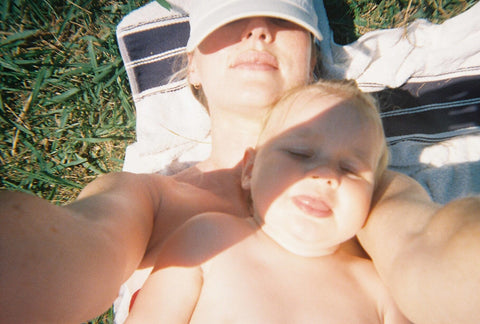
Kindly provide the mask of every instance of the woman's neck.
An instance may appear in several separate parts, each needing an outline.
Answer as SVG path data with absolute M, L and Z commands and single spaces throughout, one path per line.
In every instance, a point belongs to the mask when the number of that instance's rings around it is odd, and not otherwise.
M 238 164 L 243 158 L 245 151 L 248 147 L 255 147 L 262 127 L 264 112 L 260 112 L 247 114 L 240 114 L 234 111 L 218 111 L 215 113 L 211 114 L 211 127 L 212 149 L 210 157 L 199 165 L 207 171 L 214 169 L 232 168 Z

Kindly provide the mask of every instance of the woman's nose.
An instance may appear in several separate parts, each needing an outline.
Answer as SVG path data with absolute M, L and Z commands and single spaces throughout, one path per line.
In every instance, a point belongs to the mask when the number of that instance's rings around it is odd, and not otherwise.
M 243 36 L 242 38 L 246 39 L 261 40 L 266 42 L 270 42 L 273 38 L 271 27 L 271 24 L 268 17 L 254 17 L 246 19 L 246 24 L 245 28 L 243 32 Z

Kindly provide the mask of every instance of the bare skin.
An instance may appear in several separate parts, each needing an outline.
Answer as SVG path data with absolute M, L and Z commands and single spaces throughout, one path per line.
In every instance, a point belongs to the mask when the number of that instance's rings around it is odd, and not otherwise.
M 208 159 L 170 179 L 154 175 L 136 175 L 123 173 L 109 174 L 94 181 L 83 190 L 75 203 L 65 207 L 58 207 L 28 195 L 6 192 L 1 195 L 1 239 L 0 260 L 12 260 L 1 264 L 1 284 L 5 293 L 1 295 L 2 321 L 30 322 L 35 321 L 74 323 L 85 321 L 108 309 L 118 293 L 119 288 L 135 269 L 153 266 L 155 253 L 168 234 L 193 215 L 210 210 L 216 210 L 240 215 L 238 201 L 245 201 L 239 185 L 239 170 L 237 164 L 241 161 L 245 148 L 255 144 L 261 125 L 261 120 L 266 109 L 288 89 L 308 82 L 310 76 L 308 71 L 313 61 L 311 57 L 311 37 L 306 31 L 294 25 L 280 26 L 268 19 L 259 18 L 247 20 L 233 28 L 229 27 L 229 35 L 221 31 L 217 38 L 216 34 L 203 42 L 204 51 L 196 50 L 191 66 L 190 77 L 201 83 L 209 100 L 209 107 L 212 117 L 212 154 Z M 252 51 L 275 56 L 278 64 L 275 68 L 262 69 L 231 66 L 229 62 Z M 214 91 L 219 79 L 227 76 L 239 82 L 223 92 Z M 62 228 L 55 237 L 48 233 L 52 223 Z M 70 241 L 77 243 L 66 253 L 63 246 Z M 219 50 L 210 56 L 205 53 L 205 48 Z M 56 263 L 50 263 L 50 255 L 59 255 Z M 249 97 L 237 95 L 248 89 Z M 249 88 L 253 80 L 258 80 L 255 88 Z M 296 43 L 298 50 L 288 51 Z M 180 199 L 183 203 L 167 205 Z M 26 286 L 25 280 L 35 283 Z M 255 105 L 247 104 L 255 99 Z M 214 69 L 206 68 L 213 63 Z M 213 71 L 218 74 L 210 78 Z M 171 189 L 162 190 L 166 185 Z M 29 312 L 23 311 L 28 306 Z
M 342 98 L 304 93 L 305 97 L 295 102 L 295 107 L 285 119 L 270 117 L 268 136 L 262 136 L 262 146 L 258 149 L 249 149 L 243 158 L 242 187 L 251 190 L 253 217 L 243 219 L 224 213 L 208 213 L 194 217 L 173 234 L 159 252 L 153 272 L 140 292 L 127 323 L 305 323 L 318 322 L 341 323 L 409 323 L 397 308 L 377 274 L 371 261 L 350 255 L 338 249 L 341 243 L 355 235 L 367 217 L 373 190 L 375 169 L 380 157 L 381 129 L 376 125 L 356 108 Z M 281 115 L 287 105 L 275 106 L 274 115 Z
M 151 232 L 155 211 L 161 200 L 158 190 L 165 178 L 160 176 L 149 176 L 120 173 L 101 177 L 86 187 L 84 196 L 92 195 L 97 202 L 87 198 L 79 200 L 71 207 L 58 207 L 32 196 L 19 193 L 0 192 L 0 230 L 0 260 L 10 260 L 0 263 L 0 275 L 2 317 L 0 323 L 23 322 L 50 322 L 79 323 L 98 315 L 108 308 L 117 296 L 118 288 L 140 264 Z M 359 237 L 372 258 L 377 270 L 403 312 L 416 323 L 473 323 L 480 317 L 478 295 L 480 284 L 478 277 L 479 234 L 480 220 L 478 214 L 480 203 L 478 198 L 463 199 L 441 208 L 430 201 L 423 189 L 409 177 L 389 171 L 382 180 L 383 198 L 376 205 Z M 213 195 L 219 205 L 210 205 L 208 210 L 215 209 L 230 213 L 239 209 Z M 182 200 L 182 204 L 194 214 L 207 211 L 199 209 L 197 203 L 208 203 L 202 198 L 198 200 Z M 445 233 L 446 229 L 452 229 L 449 236 L 438 235 L 436 245 L 422 245 L 428 233 Z M 415 225 L 404 223 L 406 204 Z M 153 263 L 154 249 L 145 255 L 146 264 Z M 196 191 L 195 187 L 179 182 L 186 192 Z M 442 216 L 430 231 L 431 219 Z M 200 189 L 204 196 L 211 197 L 208 189 Z M 154 235 L 149 246 L 156 247 Z M 70 218 L 72 208 L 77 216 Z M 51 235 L 54 228 L 61 229 Z M 129 216 L 125 210 L 133 210 Z M 469 302 L 458 303 L 459 299 Z M 181 209 L 175 214 L 182 215 Z M 104 196 L 96 196 L 99 191 Z M 52 263 L 52 255 L 57 256 Z M 444 305 L 437 308 L 433 305 Z M 455 285 L 447 284 L 454 281 Z
M 480 321 L 480 297 L 478 293 L 480 286 L 480 260 L 478 256 L 480 252 L 480 196 L 468 197 L 453 201 L 444 206 L 433 203 L 423 188 L 416 182 L 403 174 L 388 172 L 382 180 L 381 186 L 377 191 L 377 202 L 364 228 L 358 235 L 360 241 L 371 257 L 378 272 L 401 309 L 414 323 L 474 323 Z
M 398 310 L 377 275 L 370 261 L 341 252 L 318 258 L 304 258 L 285 250 L 263 232 L 251 218 L 243 219 L 227 214 L 209 213 L 194 218 L 183 226 L 167 242 L 151 276 L 137 298 L 127 323 L 311 323 L 316 320 L 333 323 L 409 323 Z
M 0 255 L 2 260 L 11 260 L 0 264 L 2 292 L 0 298 L 2 309 L 1 323 L 24 322 L 51 322 L 77 323 L 88 320 L 109 308 L 116 297 L 120 286 L 135 269 L 153 265 L 159 247 L 168 234 L 193 215 L 212 209 L 241 215 L 246 208 L 241 204 L 246 201 L 239 183 L 239 176 L 233 171 L 204 174 L 200 177 L 191 177 L 195 170 L 187 171 L 192 182 L 202 179 L 194 185 L 158 175 L 137 175 L 125 173 L 110 174 L 99 178 L 84 189 L 76 202 L 64 207 L 55 206 L 38 198 L 20 193 L 4 192 L 0 195 L 1 212 L 0 223 L 2 230 Z M 42 296 L 42 298 L 28 298 L 28 296 Z M 226 190 L 219 195 L 219 188 Z
M 79 323 L 99 315 L 109 307 L 117 295 L 119 287 L 137 268 L 152 265 L 156 249 L 167 233 L 195 214 L 213 210 L 237 215 L 240 208 L 233 196 L 241 196 L 245 193 L 236 191 L 238 182 L 232 181 L 239 173 L 238 164 L 241 160 L 246 147 L 255 145 L 261 125 L 259 109 L 264 110 L 289 88 L 308 82 L 312 65 L 310 37 L 297 30 L 281 47 L 274 44 L 288 34 L 273 29 L 276 38 L 265 37 L 274 27 L 258 19 L 243 28 L 233 49 L 241 54 L 245 50 L 268 51 L 285 65 L 292 64 L 287 55 L 297 55 L 295 62 L 299 68 L 288 70 L 280 65 L 275 71 L 251 72 L 230 70 L 230 80 L 239 78 L 238 83 L 228 91 L 217 92 L 226 96 L 214 97 L 215 84 L 203 78 L 208 70 L 191 70 L 191 78 L 205 86 L 212 118 L 212 156 L 207 160 L 171 179 L 153 175 L 138 175 L 118 173 L 100 177 L 85 188 L 76 202 L 68 206 L 58 207 L 32 196 L 19 193 L 1 192 L 0 200 L 0 275 L 2 323 L 23 322 L 46 322 Z M 478 297 L 480 285 L 477 257 L 480 253 L 478 229 L 480 225 L 478 198 L 456 202 L 453 214 L 449 206 L 444 209 L 449 217 L 440 217 L 436 225 L 445 221 L 445 226 L 429 227 L 430 221 L 443 213 L 413 180 L 393 172 L 388 172 L 382 183 L 377 202 L 361 238 L 363 244 L 371 256 L 380 274 L 404 312 L 410 317 L 440 323 L 445 319 L 450 319 L 449 323 L 472 323 L 480 319 Z M 423 247 L 421 241 L 440 228 L 462 229 L 451 240 L 439 235 L 436 246 Z M 186 196 L 171 217 L 160 212 L 168 194 L 173 200 Z M 255 88 L 249 88 L 248 97 L 236 97 L 255 78 L 260 81 Z M 457 262 L 436 262 L 436 257 L 446 261 L 442 253 L 446 248 Z M 420 291 L 428 291 L 428 297 L 413 293 L 407 287 L 417 286 Z M 448 301 L 444 296 L 472 302 L 460 305 Z M 177 189 L 173 193 L 161 192 L 166 183 Z M 239 103 L 234 107 L 225 107 L 225 97 Z M 295 80 L 295 82 L 280 82 L 273 90 L 271 80 Z M 411 269 L 409 277 L 398 274 L 399 269 Z M 301 71 L 302 77 L 290 75 L 286 71 Z M 452 277 L 452 273 L 470 274 L 468 277 Z M 216 183 L 223 181 L 224 189 L 220 193 Z M 411 242 L 412 228 L 418 238 Z M 442 305 L 442 312 L 438 312 L 434 305 Z M 469 240 L 468 245 L 458 244 L 462 240 Z M 193 55 L 195 61 L 203 53 Z M 406 214 L 411 220 L 403 223 Z M 270 43 L 258 43 L 267 39 Z M 303 52 L 291 52 L 301 48 Z M 435 299 L 443 295 L 441 302 Z

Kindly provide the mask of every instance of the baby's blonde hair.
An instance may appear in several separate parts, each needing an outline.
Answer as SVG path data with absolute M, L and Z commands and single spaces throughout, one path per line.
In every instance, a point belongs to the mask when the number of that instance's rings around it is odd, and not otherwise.
M 382 122 L 379 111 L 379 108 L 375 99 L 371 95 L 360 90 L 354 80 L 320 80 L 315 83 L 293 89 L 285 94 L 266 114 L 263 124 L 262 131 L 260 135 L 258 144 L 265 142 L 265 137 L 268 137 L 267 132 L 272 115 L 277 111 L 277 107 L 286 105 L 282 112 L 281 118 L 287 118 L 288 113 L 295 105 L 296 100 L 301 96 L 308 94 L 323 95 L 327 96 L 332 95 L 342 98 L 352 104 L 351 106 L 360 110 L 364 115 L 370 119 L 377 128 L 381 141 L 381 151 L 380 156 L 375 173 L 375 182 L 377 183 L 388 166 L 389 160 L 389 153 L 387 145 Z

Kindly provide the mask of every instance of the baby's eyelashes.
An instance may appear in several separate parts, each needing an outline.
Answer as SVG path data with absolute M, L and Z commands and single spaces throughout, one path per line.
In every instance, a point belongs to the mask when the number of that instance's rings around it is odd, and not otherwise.
M 357 178 L 360 178 L 360 173 L 355 167 L 348 165 L 340 165 L 339 169 L 340 169 L 341 172 L 349 176 Z
M 308 159 L 312 158 L 315 154 L 313 150 L 308 149 L 296 148 L 292 148 L 284 150 L 291 156 L 298 159 Z

